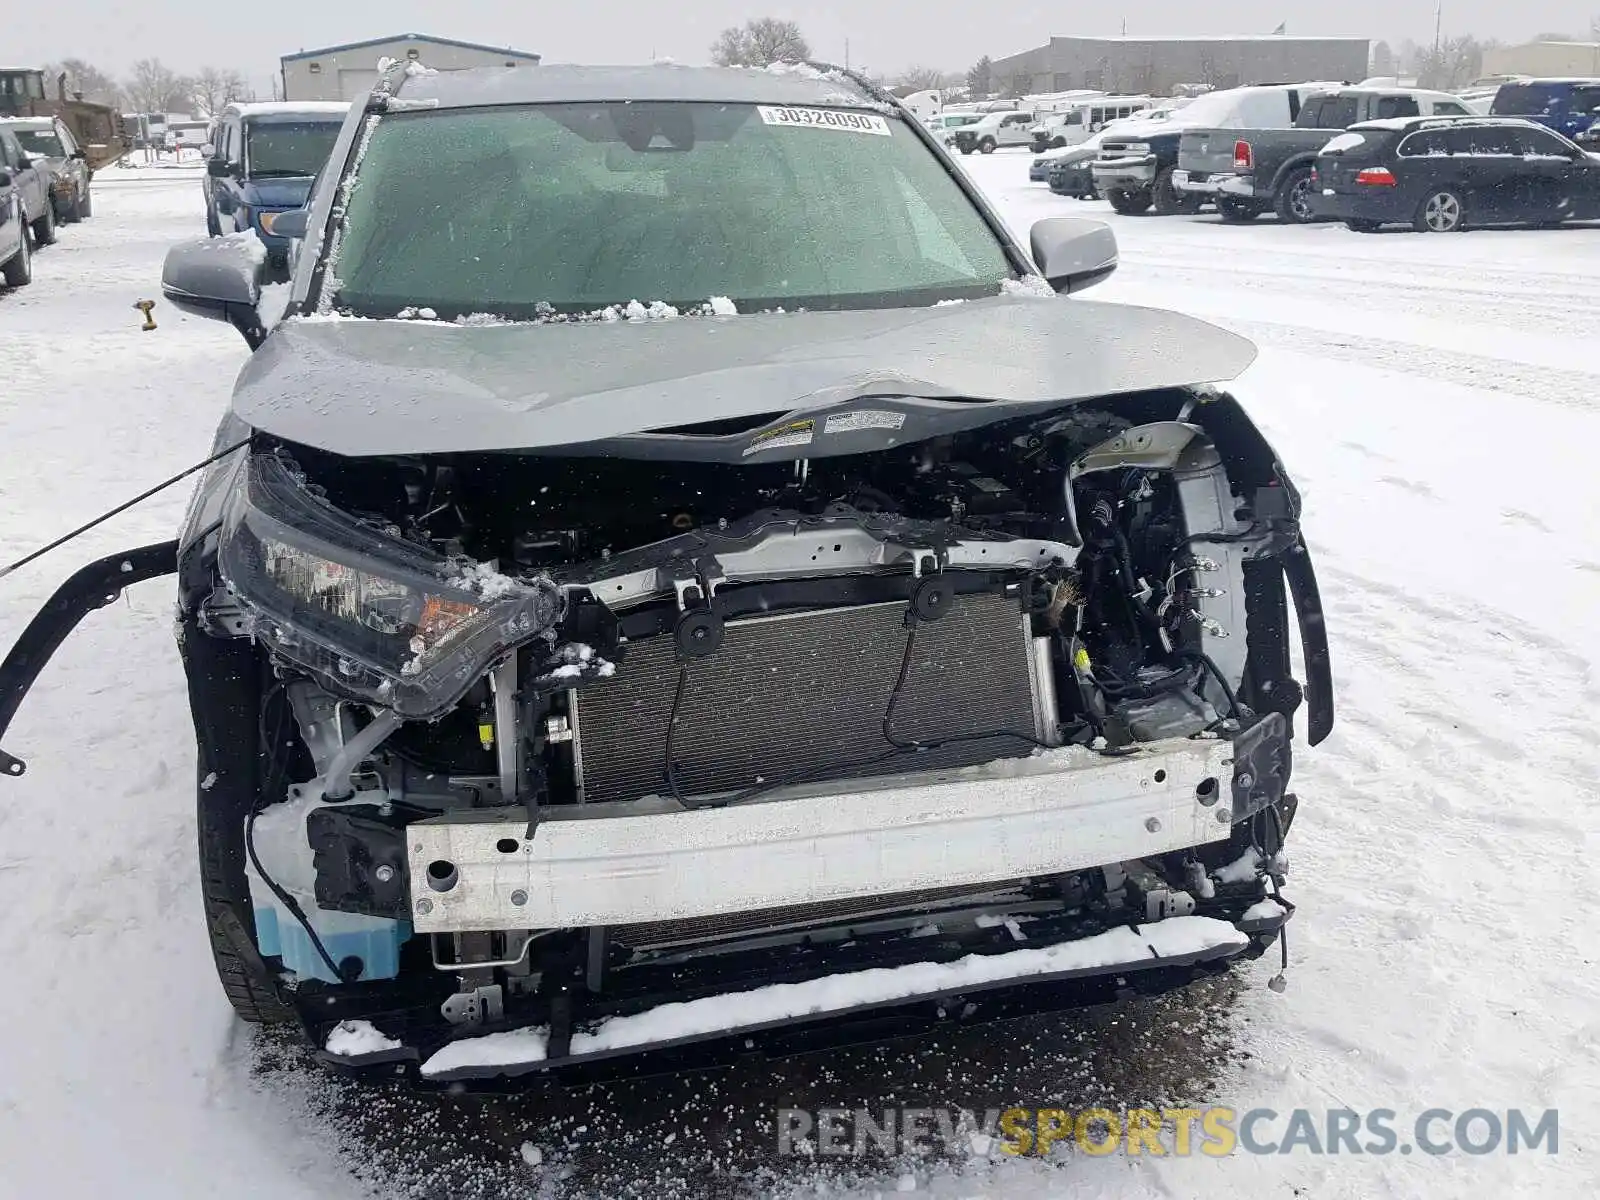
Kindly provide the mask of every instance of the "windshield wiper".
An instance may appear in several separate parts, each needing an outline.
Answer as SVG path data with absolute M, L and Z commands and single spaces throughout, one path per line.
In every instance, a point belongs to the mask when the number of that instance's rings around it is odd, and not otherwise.
M 314 173 L 310 171 L 286 169 L 266 170 L 255 169 L 250 172 L 252 178 L 278 178 L 309 177 Z

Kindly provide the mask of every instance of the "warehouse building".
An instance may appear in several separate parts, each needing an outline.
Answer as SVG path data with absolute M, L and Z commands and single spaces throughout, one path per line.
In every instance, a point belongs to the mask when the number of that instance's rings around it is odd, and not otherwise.
M 1165 96 L 1184 85 L 1202 85 L 1218 89 L 1258 83 L 1313 81 L 1359 81 L 1368 76 L 1369 40 L 1353 38 L 1315 38 L 1269 35 L 1232 37 L 1052 37 L 1047 45 L 993 62 L 994 87 L 1018 96 L 1088 88 L 1121 93 Z
M 312 50 L 303 50 L 280 58 L 282 98 L 297 101 L 324 100 L 353 100 L 366 94 L 377 83 L 380 59 L 417 60 L 437 70 L 455 70 L 489 66 L 514 67 L 539 65 L 540 55 L 513 49 L 414 34 L 398 35 Z
M 1485 76 L 1520 75 L 1539 77 L 1600 76 L 1600 42 L 1564 42 L 1540 41 L 1521 45 L 1484 48 L 1482 71 Z

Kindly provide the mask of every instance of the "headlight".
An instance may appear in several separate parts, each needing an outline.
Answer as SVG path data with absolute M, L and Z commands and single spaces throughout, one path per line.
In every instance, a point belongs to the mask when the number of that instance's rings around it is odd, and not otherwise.
M 262 232 L 271 234 L 274 222 L 278 214 L 273 212 L 258 212 L 257 217 Z
M 256 454 L 247 463 L 243 484 L 229 502 L 217 558 L 221 577 L 252 621 L 253 631 L 277 653 L 307 670 L 338 694 L 392 708 L 408 719 L 431 719 L 450 709 L 499 656 L 557 626 L 564 608 L 561 591 L 550 581 L 516 582 L 470 562 L 447 559 L 427 549 L 362 524 L 312 495 L 284 460 L 269 454 Z

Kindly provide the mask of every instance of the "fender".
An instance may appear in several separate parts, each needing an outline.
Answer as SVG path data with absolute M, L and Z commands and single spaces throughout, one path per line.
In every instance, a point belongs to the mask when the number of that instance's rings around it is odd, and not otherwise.
M 1283 185 L 1288 175 L 1295 169 L 1313 165 L 1317 156 L 1316 152 L 1302 152 L 1295 155 L 1279 166 L 1271 185 L 1271 191 L 1274 197 Z
M 128 585 L 176 572 L 178 542 L 174 540 L 142 547 L 97 560 L 77 570 L 56 591 L 26 627 L 0 666 L 0 740 L 4 737 L 23 700 L 56 651 L 87 614 L 114 602 Z M 0 776 L 21 777 L 27 768 L 24 762 L 0 749 Z

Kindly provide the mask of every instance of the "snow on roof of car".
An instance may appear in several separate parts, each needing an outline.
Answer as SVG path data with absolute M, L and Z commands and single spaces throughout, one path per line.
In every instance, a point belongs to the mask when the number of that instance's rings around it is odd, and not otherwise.
M 265 102 L 241 102 L 228 105 L 228 109 L 243 117 L 300 116 L 323 115 L 342 115 L 348 112 L 351 103 L 343 101 L 269 101 Z
M 846 73 L 829 69 L 779 64 L 764 69 L 693 67 L 657 63 L 639 66 L 583 66 L 553 65 L 528 68 L 480 68 L 430 73 L 407 73 L 395 93 L 406 100 L 436 101 L 441 108 L 491 104 L 633 101 L 685 101 L 823 106 L 876 106 L 887 102 Z
M 1522 118 L 1475 115 L 1439 116 L 1418 116 L 1374 119 L 1349 126 L 1353 131 L 1362 129 L 1399 131 L 1420 128 L 1453 126 L 1506 125 L 1540 128 L 1546 127 Z
M 34 129 L 53 128 L 55 117 L 44 116 L 42 117 L 0 117 L 0 124 L 11 128 Z

